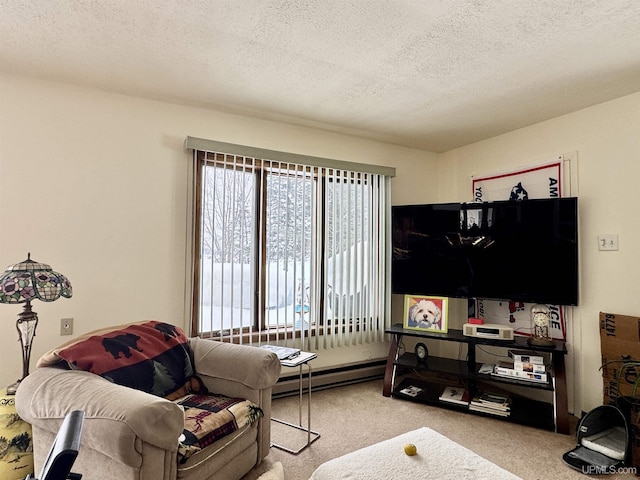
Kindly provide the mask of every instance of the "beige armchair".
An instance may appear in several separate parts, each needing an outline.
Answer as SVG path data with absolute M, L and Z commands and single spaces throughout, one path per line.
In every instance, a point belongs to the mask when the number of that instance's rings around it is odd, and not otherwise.
M 183 431 L 185 420 L 182 408 L 172 401 L 137 390 L 115 384 L 93 373 L 54 367 L 40 367 L 23 380 L 16 395 L 17 414 L 33 426 L 34 458 L 37 473 L 66 414 L 72 410 L 83 410 L 85 415 L 80 452 L 72 470 L 83 475 L 83 480 L 167 480 L 172 479 L 225 480 L 239 479 L 263 460 L 270 450 L 271 389 L 278 379 L 281 367 L 276 355 L 263 349 L 194 338 L 188 340 L 193 354 L 193 364 L 197 375 L 210 391 L 233 397 L 244 398 L 258 405 L 264 413 L 263 417 L 243 428 L 223 437 L 181 462 L 178 453 L 178 439 Z

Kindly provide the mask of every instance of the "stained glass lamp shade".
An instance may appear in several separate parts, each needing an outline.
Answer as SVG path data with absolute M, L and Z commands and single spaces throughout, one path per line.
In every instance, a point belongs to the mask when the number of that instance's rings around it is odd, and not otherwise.
M 34 337 L 38 320 L 37 312 L 32 311 L 31 300 L 37 299 L 46 302 L 52 302 L 61 297 L 70 298 L 72 294 L 72 288 L 68 279 L 63 275 L 52 270 L 49 265 L 33 261 L 28 253 L 27 260 L 8 267 L 0 277 L 0 303 L 17 304 L 25 304 L 23 310 L 18 316 L 16 324 L 22 349 L 23 367 L 23 374 L 20 380 L 8 387 L 7 393 L 14 394 L 21 380 L 28 375 L 32 342 Z

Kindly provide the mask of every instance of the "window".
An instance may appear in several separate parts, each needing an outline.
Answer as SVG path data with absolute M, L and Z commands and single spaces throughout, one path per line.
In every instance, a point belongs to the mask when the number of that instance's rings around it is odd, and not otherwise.
M 388 237 L 389 193 L 390 175 L 367 171 L 367 166 L 333 161 L 333 165 L 319 165 L 317 160 L 278 152 L 252 151 L 253 155 L 242 154 L 247 148 L 223 144 L 220 150 L 194 148 L 195 182 L 193 324 L 194 334 L 243 343 L 277 343 L 282 340 L 293 339 L 302 347 L 334 346 L 382 339 L 390 308 Z M 221 145 L 207 140 L 207 147 Z

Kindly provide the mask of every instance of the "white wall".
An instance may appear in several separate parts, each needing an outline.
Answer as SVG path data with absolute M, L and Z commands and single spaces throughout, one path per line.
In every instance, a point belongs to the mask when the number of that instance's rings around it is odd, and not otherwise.
M 0 75 L 0 269 L 25 259 L 29 251 L 35 259 L 68 276 L 74 288 L 74 297 L 50 303 L 33 302 L 40 319 L 32 355 L 31 367 L 44 352 L 71 338 L 59 335 L 60 318 L 74 317 L 76 334 L 106 326 L 147 319 L 158 319 L 188 328 L 185 318 L 185 267 L 186 263 L 189 154 L 182 146 L 187 135 L 276 150 L 396 167 L 398 176 L 393 186 L 393 202 L 405 202 L 418 187 L 415 171 L 436 169 L 436 154 L 329 133 L 325 131 L 263 121 L 206 110 L 134 98 L 50 82 Z M 21 305 L 0 305 L 0 349 L 3 353 L 0 386 L 16 381 L 22 371 L 15 321 Z M 321 353 L 313 368 L 386 356 L 387 346 L 383 344 L 347 349 L 334 349 Z
M 33 303 L 40 317 L 32 360 L 69 338 L 58 335 L 61 317 L 74 317 L 76 334 L 105 326 L 152 318 L 187 327 L 184 298 L 187 235 L 188 167 L 190 156 L 182 147 L 187 135 L 270 149 L 396 167 L 392 196 L 393 204 L 469 200 L 471 176 L 531 163 L 559 154 L 578 151 L 578 194 L 580 198 L 581 286 L 580 306 L 575 309 L 569 345 L 577 374 L 569 373 L 577 402 L 575 411 L 590 409 L 602 403 L 598 311 L 640 315 L 635 274 L 640 264 L 640 224 L 635 220 L 634 209 L 640 176 L 639 93 L 439 155 L 346 136 L 189 107 L 138 99 L 65 85 L 0 75 L 0 267 L 24 260 L 28 254 L 70 277 L 75 296 L 52 303 Z M 19 378 L 21 367 L 15 320 L 21 306 L 0 305 L 0 349 L 3 353 L 0 386 Z M 386 345 L 368 345 L 347 351 L 335 348 L 319 356 L 314 368 L 386 356 Z M 620 252 L 598 252 L 596 242 L 597 233 L 619 233 Z M 459 324 L 465 315 L 464 308 L 455 307 L 452 315 Z M 425 189 L 423 179 L 436 177 Z
M 573 368 L 568 373 L 576 399 L 574 412 L 587 411 L 603 403 L 600 365 L 600 347 L 598 317 L 600 311 L 640 316 L 637 273 L 640 267 L 640 223 L 636 218 L 640 173 L 640 137 L 638 129 L 640 122 L 640 92 L 625 97 L 544 122 L 475 144 L 447 152 L 440 156 L 440 201 L 471 201 L 471 175 L 490 173 L 551 158 L 556 155 L 577 152 L 577 187 L 571 191 L 579 197 L 580 278 L 581 282 L 579 306 L 574 308 L 572 323 L 568 325 L 569 350 Z M 618 233 L 620 242 L 620 250 L 616 252 L 600 252 L 597 247 L 597 235 L 601 233 Z

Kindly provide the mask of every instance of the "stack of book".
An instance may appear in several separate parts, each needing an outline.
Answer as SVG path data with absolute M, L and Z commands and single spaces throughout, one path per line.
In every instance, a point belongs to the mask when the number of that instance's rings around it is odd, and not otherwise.
M 513 350 L 509 350 L 509 355 L 512 360 L 507 362 L 501 362 L 494 367 L 493 375 L 498 376 L 514 378 L 533 382 L 546 383 L 548 380 L 547 371 L 543 356 L 534 352 L 521 351 Z
M 511 400 L 507 395 L 488 392 L 479 392 L 471 401 L 469 405 L 469 410 L 480 412 L 503 417 L 507 417 L 510 415 L 511 407 Z
M 439 398 L 439 400 L 444 402 L 462 405 L 465 406 L 469 405 L 470 399 L 470 395 L 468 390 L 463 387 L 446 386 Z

